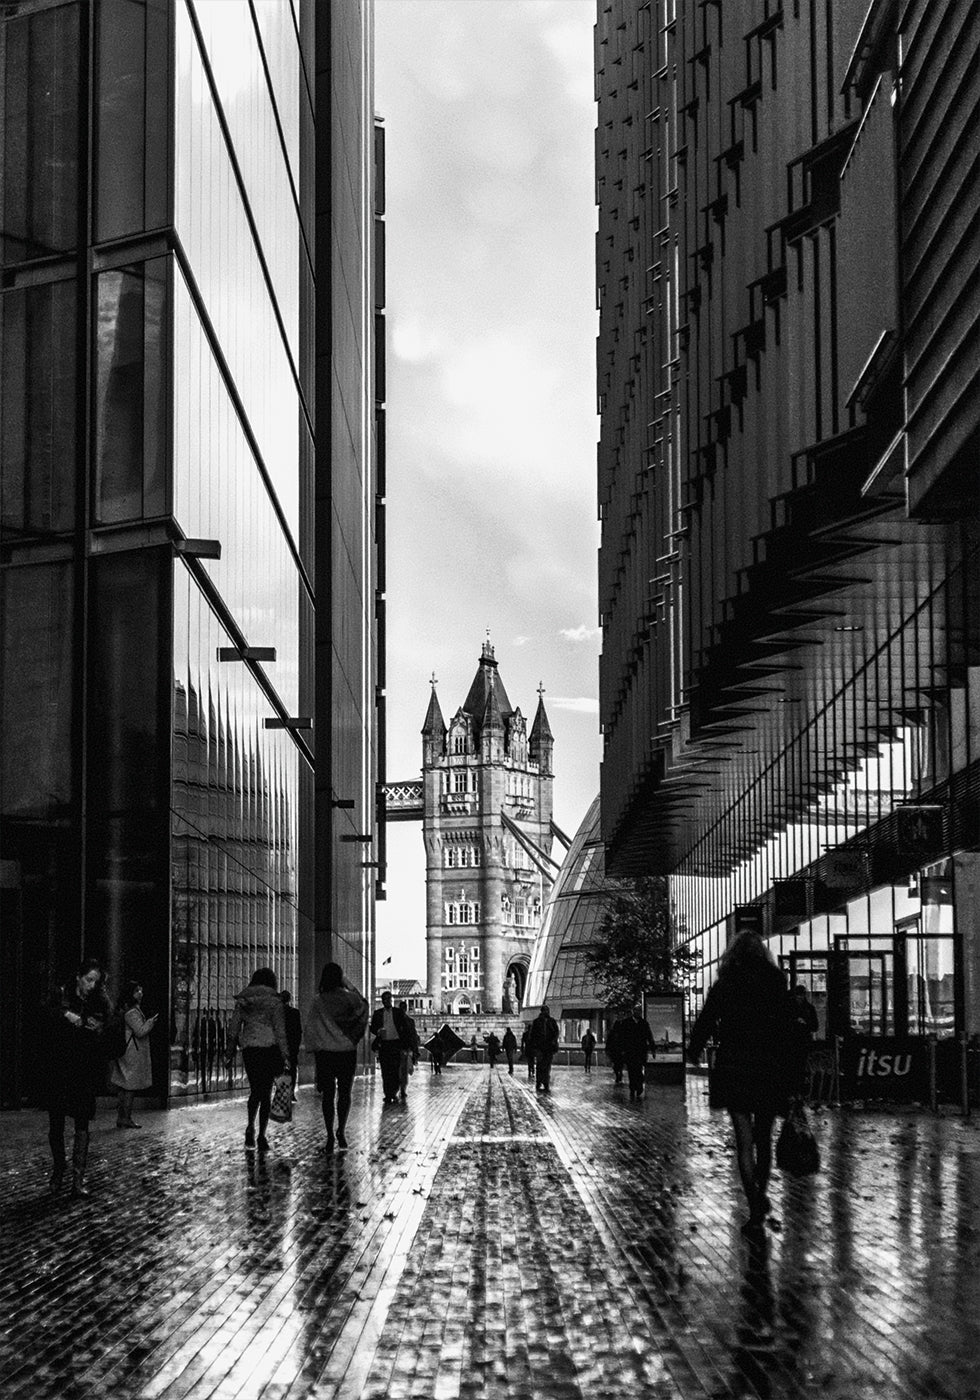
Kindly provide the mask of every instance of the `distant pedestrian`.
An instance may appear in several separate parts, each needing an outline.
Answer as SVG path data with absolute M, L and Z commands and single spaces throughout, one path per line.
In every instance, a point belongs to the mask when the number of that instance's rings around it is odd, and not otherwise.
M 385 1104 L 397 1102 L 400 1090 L 401 1059 L 403 1049 L 409 1048 L 404 1013 L 392 1005 L 391 991 L 384 991 L 381 996 L 382 1006 L 374 1011 L 371 1020 L 372 1050 L 378 1057 L 382 1078 L 384 1100 Z
M 590 1075 L 597 1042 L 594 1034 L 590 1027 L 582 1037 L 581 1044 L 584 1056 L 584 1072 Z
M 745 1231 L 761 1229 L 769 1209 L 767 1190 L 771 1167 L 771 1134 L 775 1115 L 785 1112 L 796 1069 L 793 1003 L 781 974 L 761 937 L 752 930 L 739 931 L 721 958 L 717 979 L 710 989 L 689 1038 L 688 1057 L 695 1064 L 712 1036 L 716 1046 L 709 1086 L 711 1107 L 728 1109 L 733 1124 L 739 1173 L 750 1212 Z
M 347 1149 L 346 1127 L 350 1109 L 357 1061 L 357 1046 L 367 1027 L 370 1010 L 368 1003 L 358 990 L 349 983 L 338 963 L 330 962 L 323 967 L 318 992 L 306 1014 L 305 1045 L 314 1055 L 316 1070 L 316 1086 L 322 1094 L 322 1112 L 327 1135 L 326 1153 L 333 1153 L 335 1144 L 342 1149 Z M 336 1111 L 336 1140 L 334 1130 L 334 1112 Z
M 534 1058 L 536 1090 L 545 1093 L 551 1093 L 550 1085 L 552 1062 L 559 1045 L 559 1028 L 557 1022 L 550 1016 L 550 1008 L 546 1005 L 542 1005 L 538 1016 L 531 1024 L 529 1032 L 528 1047 Z
M 651 1028 L 643 1013 L 642 1006 L 636 1005 L 628 1019 L 622 1020 L 620 1046 L 628 1078 L 630 1099 L 638 1100 L 643 1097 L 645 1081 L 645 1066 L 649 1055 L 657 1055 Z
M 402 1049 L 399 1082 L 400 1098 L 404 1101 L 407 1097 L 408 1081 L 418 1063 L 420 1043 L 414 1019 L 408 1014 L 407 1003 L 403 1000 L 397 1004 L 397 1009 L 402 1013 L 404 1020 L 402 1035 Z
M 444 1048 L 438 1037 L 434 1037 L 427 1047 L 429 1052 L 432 1073 L 436 1075 L 441 1075 L 445 1056 Z
M 501 1045 L 500 1038 L 492 1031 L 487 1038 L 487 1057 L 490 1068 L 495 1067 L 496 1062 L 500 1054 Z
M 131 1117 L 135 1094 L 152 1088 L 152 1073 L 149 1038 L 157 1020 L 157 1014 L 147 1018 L 142 1011 L 143 988 L 141 984 L 130 980 L 115 1014 L 121 1017 L 125 1028 L 125 1050 L 121 1057 L 113 1061 L 110 1067 L 110 1084 L 118 1090 L 118 1105 L 116 1126 L 120 1128 L 138 1128 L 142 1126 Z
M 605 1047 L 606 1055 L 613 1070 L 614 1076 L 614 1083 L 619 1086 L 622 1082 L 624 1062 L 623 1045 L 623 1035 L 625 1019 L 622 1015 L 618 1015 L 607 1033 Z
M 475 1063 L 479 1061 L 479 1056 L 476 1033 L 471 1036 L 470 1047 L 471 1061 Z
M 256 1146 L 263 1152 L 270 1146 L 265 1132 L 268 1124 L 274 1080 L 281 1074 L 291 1070 L 283 1002 L 277 992 L 276 976 L 272 969 L 265 967 L 255 970 L 248 986 L 235 996 L 235 1006 L 228 1032 L 227 1048 L 229 1064 L 233 1061 L 237 1045 L 241 1045 L 243 1062 L 249 1085 L 247 1108 L 247 1126 L 244 1141 L 246 1148 Z M 255 1126 L 258 1116 L 258 1137 L 256 1143 Z
M 290 1066 L 291 1093 L 292 1101 L 296 1101 L 296 1090 L 299 1052 L 303 1037 L 302 1019 L 299 1010 L 291 1004 L 291 993 L 284 989 L 280 994 L 284 1009 L 286 1032 Z
M 59 985 L 53 991 L 47 1007 L 42 1043 L 44 1094 L 49 1120 L 49 1140 L 53 1161 L 50 1185 L 52 1192 L 61 1188 L 67 1168 L 64 1137 L 66 1118 L 72 1118 L 74 1125 L 72 1164 L 72 1197 L 87 1197 L 85 1182 L 91 1122 L 96 1113 L 96 1096 L 104 1088 L 105 1064 L 102 1041 L 110 1013 L 101 964 L 93 958 L 82 961 L 70 990 Z
M 808 1060 L 814 1037 L 819 1027 L 819 1019 L 816 1009 L 810 1001 L 805 984 L 797 983 L 793 989 L 793 1017 L 796 1030 L 797 1054 L 797 1092 L 802 1095 L 806 1093 Z
M 502 1040 L 502 1048 L 508 1064 L 508 1074 L 513 1076 L 514 1070 L 515 1055 L 517 1051 L 517 1040 L 512 1028 L 508 1026 L 504 1033 Z
M 214 1072 L 215 1060 L 219 1050 L 219 1024 L 212 1009 L 208 1008 L 200 1026 L 199 1071 L 203 1088 L 206 1093 L 210 1087 Z
M 530 1040 L 531 1025 L 530 1023 L 525 1026 L 520 1043 L 520 1055 L 526 1060 L 527 1066 L 527 1076 L 529 1081 L 535 1080 L 535 1071 L 534 1056 Z

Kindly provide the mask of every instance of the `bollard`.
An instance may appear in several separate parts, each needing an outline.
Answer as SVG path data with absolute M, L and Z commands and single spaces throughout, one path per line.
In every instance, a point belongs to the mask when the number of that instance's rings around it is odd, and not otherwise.
M 934 1113 L 938 1112 L 937 1062 L 937 1040 L 935 1035 L 929 1035 L 927 1039 L 928 1051 L 929 1088 L 931 1109 Z
M 965 1032 L 961 1032 L 959 1037 L 960 1045 L 961 1106 L 964 1118 L 970 1116 L 970 1103 L 967 1036 Z

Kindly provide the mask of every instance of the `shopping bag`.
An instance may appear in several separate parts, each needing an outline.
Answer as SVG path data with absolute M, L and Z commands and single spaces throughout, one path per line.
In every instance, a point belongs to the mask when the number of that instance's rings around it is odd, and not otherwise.
M 818 1172 L 820 1167 L 819 1148 L 810 1126 L 806 1110 L 802 1102 L 797 1101 L 792 1104 L 781 1129 L 776 1148 L 776 1160 L 779 1168 L 793 1175 L 804 1176 Z
M 291 1078 L 287 1073 L 277 1077 L 274 1081 L 270 1107 L 270 1119 L 279 1122 L 290 1122 L 292 1117 L 292 1091 Z

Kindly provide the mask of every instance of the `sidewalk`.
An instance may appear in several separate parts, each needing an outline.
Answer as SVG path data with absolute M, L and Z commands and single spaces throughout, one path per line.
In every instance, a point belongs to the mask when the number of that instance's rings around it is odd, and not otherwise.
M 705 1081 L 651 1089 L 633 1105 L 605 1071 L 557 1070 L 551 1098 L 536 1098 L 522 1073 L 451 1065 L 439 1079 L 418 1071 L 407 1104 L 381 1108 L 380 1082 L 357 1081 L 348 1153 L 326 1158 L 317 1099 L 304 1090 L 293 1125 L 275 1128 L 267 1157 L 242 1150 L 243 1101 L 144 1114 L 142 1132 L 118 1132 L 104 1111 L 92 1139 L 91 1199 L 80 1204 L 47 1195 L 46 1124 L 39 1113 L 0 1116 L 3 1248 L 0 1254 L 0 1397 L 4 1400 L 156 1400 L 382 1400 L 478 1400 L 681 1400 L 744 1396 L 865 1400 L 970 1400 L 980 1394 L 980 1130 L 968 1121 L 901 1112 L 817 1114 L 824 1168 L 818 1178 L 791 1182 L 776 1173 L 771 1194 L 780 1225 L 760 1248 L 746 1242 L 725 1117 L 707 1110 Z

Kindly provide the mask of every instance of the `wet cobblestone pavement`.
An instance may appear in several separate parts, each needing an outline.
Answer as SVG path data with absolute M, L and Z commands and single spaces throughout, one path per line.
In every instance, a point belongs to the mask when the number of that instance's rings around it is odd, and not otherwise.
M 555 1071 L 552 1097 L 536 1097 L 520 1073 L 453 1065 L 439 1078 L 416 1074 L 407 1104 L 382 1108 L 380 1083 L 357 1082 L 348 1153 L 326 1157 L 318 1101 L 304 1090 L 294 1124 L 276 1129 L 268 1155 L 244 1151 L 242 1101 L 144 1114 L 142 1132 L 117 1132 L 109 1109 L 96 1121 L 87 1201 L 49 1196 L 45 1122 L 39 1113 L 6 1114 L 0 1119 L 3 1247 L 0 1251 L 0 1397 L 4 1400 L 116 1400 L 408 1400 L 602 1400 L 758 1397 L 843 1400 L 973 1400 L 980 1395 L 980 1126 L 918 1112 L 827 1112 L 814 1115 L 824 1163 L 818 1178 L 773 1178 L 773 1223 L 763 1244 L 746 1240 L 725 1115 L 710 1113 L 703 1079 L 681 1089 L 651 1086 L 644 1101 L 631 1104 L 607 1072 Z

